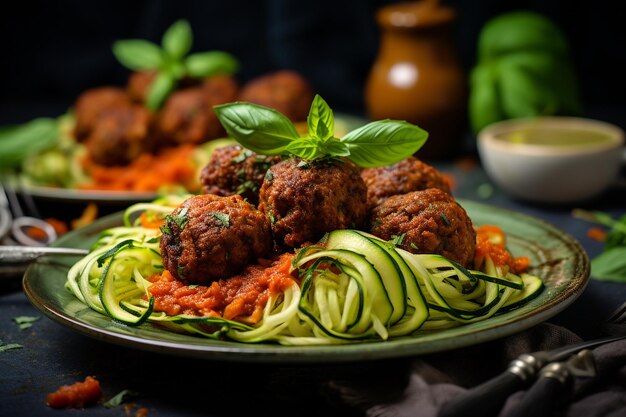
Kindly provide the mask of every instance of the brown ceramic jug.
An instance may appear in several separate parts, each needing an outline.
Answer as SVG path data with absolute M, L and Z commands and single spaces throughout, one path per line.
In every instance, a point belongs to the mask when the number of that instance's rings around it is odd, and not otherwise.
M 381 37 L 378 55 L 367 80 L 365 92 L 365 105 L 369 117 L 374 120 L 389 118 L 403 120 L 416 124 L 429 132 L 427 143 L 416 153 L 419 158 L 445 158 L 455 154 L 466 129 L 467 79 L 457 59 L 451 29 L 456 17 L 453 9 L 440 5 L 437 0 L 422 0 L 391 5 L 381 8 L 377 13 L 377 21 L 381 31 Z

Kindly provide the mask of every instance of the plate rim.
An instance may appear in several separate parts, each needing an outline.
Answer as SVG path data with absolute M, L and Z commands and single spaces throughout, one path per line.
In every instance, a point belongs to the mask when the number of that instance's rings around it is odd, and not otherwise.
M 574 259 L 577 263 L 577 276 L 568 277 L 568 285 L 535 311 L 527 312 L 521 317 L 514 314 L 524 308 L 497 316 L 498 320 L 492 326 L 474 333 L 468 331 L 474 327 L 470 324 L 442 331 L 441 334 L 452 334 L 447 337 L 436 338 L 425 343 L 416 342 L 419 336 L 397 338 L 386 341 L 370 341 L 341 345 L 287 346 L 266 343 L 252 344 L 230 341 L 225 341 L 218 344 L 210 339 L 193 336 L 185 336 L 198 343 L 187 343 L 149 338 L 112 331 L 81 320 L 48 303 L 44 294 L 38 294 L 34 289 L 31 281 L 35 279 L 39 263 L 31 265 L 24 275 L 22 285 L 27 298 L 39 310 L 52 320 L 92 338 L 119 345 L 153 352 L 212 360 L 222 360 L 236 362 L 279 363 L 335 363 L 398 358 L 447 351 L 487 342 L 520 332 L 545 321 L 567 308 L 582 294 L 590 278 L 590 263 L 588 255 L 579 242 L 568 233 L 539 218 L 510 209 L 462 199 L 456 199 L 463 206 L 473 206 L 474 210 L 487 209 L 498 212 L 502 215 L 514 216 L 533 223 L 540 228 L 554 233 L 569 244 Z M 73 236 L 89 233 L 95 233 L 118 223 L 122 212 L 116 212 L 74 232 Z M 449 342 L 450 337 L 457 337 L 453 347 Z M 491 318 L 479 323 L 484 325 Z M 428 333 L 431 338 L 436 333 Z M 66 289 L 61 282 L 60 288 Z

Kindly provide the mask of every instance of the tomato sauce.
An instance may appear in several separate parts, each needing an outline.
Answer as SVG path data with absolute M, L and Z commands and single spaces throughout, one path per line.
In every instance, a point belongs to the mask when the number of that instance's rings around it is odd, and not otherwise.
M 529 268 L 529 259 L 526 257 L 513 257 L 508 251 L 506 247 L 506 237 L 504 233 L 499 227 L 492 225 L 481 225 L 476 230 L 476 234 L 475 267 L 479 267 L 488 255 L 496 266 L 508 266 L 511 272 L 517 274 L 524 272 Z
M 97 403 L 103 396 L 99 381 L 94 378 L 95 377 L 87 376 L 83 382 L 77 382 L 71 385 L 65 385 L 60 387 L 56 392 L 52 393 L 47 396 L 47 405 L 53 408 L 80 408 Z
M 150 277 L 151 284 L 148 288 L 149 293 L 154 297 L 154 310 L 164 312 L 169 315 L 184 314 L 198 316 L 219 317 L 254 324 L 261 319 L 263 310 L 270 296 L 284 291 L 295 282 L 290 272 L 293 254 L 284 254 L 274 261 L 267 261 L 247 266 L 241 274 L 215 281 L 210 286 L 194 285 L 186 285 L 174 278 L 169 272 L 165 271 L 160 275 Z

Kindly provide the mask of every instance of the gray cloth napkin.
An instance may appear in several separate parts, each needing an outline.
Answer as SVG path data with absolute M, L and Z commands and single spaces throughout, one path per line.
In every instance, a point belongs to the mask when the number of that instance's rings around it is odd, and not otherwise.
M 497 375 L 506 369 L 509 362 L 521 354 L 554 348 L 579 341 L 578 336 L 561 327 L 545 323 L 523 332 L 489 343 L 423 357 L 408 361 L 405 375 L 398 374 L 398 370 L 386 372 L 379 369 L 373 373 L 379 377 L 377 381 L 364 379 L 334 380 L 328 382 L 328 387 L 343 403 L 369 417 L 434 417 L 443 403 L 468 389 Z M 626 341 L 622 340 L 601 346 L 593 350 L 598 376 L 592 379 L 580 377 L 574 381 L 573 394 L 566 403 L 556 405 L 555 415 L 571 417 L 626 417 Z M 510 396 L 498 417 L 504 417 L 523 398 L 524 390 Z

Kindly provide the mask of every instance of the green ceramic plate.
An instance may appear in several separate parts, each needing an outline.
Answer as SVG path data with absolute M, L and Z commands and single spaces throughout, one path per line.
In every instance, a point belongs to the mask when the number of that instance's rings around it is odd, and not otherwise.
M 95 312 L 80 302 L 64 288 L 65 277 L 72 259 L 56 259 L 36 263 L 29 268 L 24 277 L 25 294 L 35 306 L 52 319 L 80 332 L 100 340 L 145 350 L 217 360 L 264 362 L 304 363 L 361 361 L 415 355 L 448 350 L 481 343 L 518 332 L 542 322 L 563 310 L 577 298 L 586 286 L 590 270 L 588 257 L 579 244 L 564 232 L 536 218 L 499 208 L 462 200 L 463 205 L 476 225 L 493 224 L 500 226 L 508 235 L 508 246 L 515 255 L 530 256 L 533 272 L 544 279 L 546 288 L 537 298 L 521 308 L 480 322 L 442 331 L 433 331 L 383 342 L 379 341 L 337 346 L 317 346 L 295 347 L 272 344 L 248 344 L 226 341 L 213 341 L 194 336 L 172 333 L 149 323 L 134 328 L 116 324 L 107 317 Z M 65 236 L 57 242 L 58 246 L 89 248 L 101 230 L 121 224 L 121 214 L 114 214 Z

